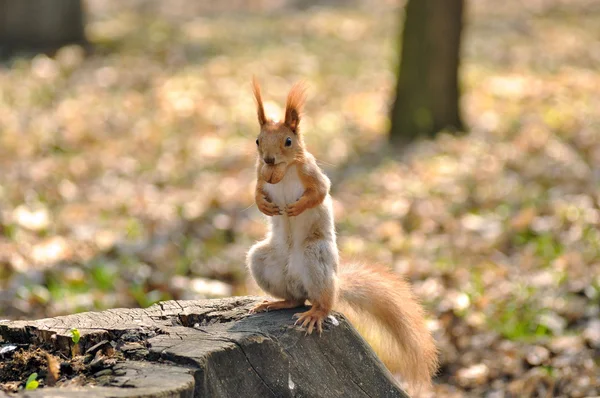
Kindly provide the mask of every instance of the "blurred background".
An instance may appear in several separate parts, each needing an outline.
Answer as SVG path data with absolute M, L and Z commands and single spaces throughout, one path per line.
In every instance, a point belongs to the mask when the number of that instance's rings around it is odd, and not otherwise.
M 408 277 L 430 314 L 430 325 L 440 346 L 442 366 L 434 388 L 423 396 L 548 397 L 580 397 L 600 395 L 600 3 L 592 0 L 408 0 L 327 0 L 146 1 L 0 0 L 0 319 L 29 319 L 116 307 L 144 307 L 161 300 L 258 294 L 244 267 L 245 251 L 266 233 L 266 220 L 253 204 L 255 143 L 258 128 L 250 83 L 253 74 L 261 81 L 268 111 L 279 117 L 291 83 L 304 78 L 310 86 L 303 127 L 307 146 L 331 179 L 342 258 L 383 263 Z

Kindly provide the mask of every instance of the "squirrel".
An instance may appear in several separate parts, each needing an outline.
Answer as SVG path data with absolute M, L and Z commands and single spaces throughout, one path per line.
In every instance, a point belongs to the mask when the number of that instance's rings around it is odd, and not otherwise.
M 252 246 L 245 261 L 260 289 L 281 300 L 266 300 L 253 308 L 251 313 L 280 309 L 298 308 L 310 301 L 311 307 L 308 311 L 295 314 L 296 322 L 310 334 L 316 329 L 321 335 L 324 321 L 334 309 L 346 315 L 351 323 L 369 333 L 362 333 L 376 338 L 378 352 L 390 371 L 399 373 L 406 382 L 415 387 L 431 384 L 431 380 L 438 367 L 437 350 L 434 340 L 425 323 L 424 312 L 406 280 L 384 267 L 371 265 L 340 264 L 334 223 L 332 199 L 329 193 L 330 181 L 317 164 L 314 156 L 307 151 L 299 127 L 302 109 L 305 101 L 305 85 L 297 82 L 287 96 L 284 121 L 273 121 L 266 117 L 259 84 L 254 77 L 252 82 L 260 130 L 257 140 L 258 157 L 256 165 L 257 178 L 255 200 L 259 210 L 270 218 L 270 229 L 265 239 Z

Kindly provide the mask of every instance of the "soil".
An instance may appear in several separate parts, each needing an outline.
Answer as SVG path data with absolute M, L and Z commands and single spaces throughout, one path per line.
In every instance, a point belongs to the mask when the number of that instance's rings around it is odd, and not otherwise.
M 19 348 L 12 353 L 4 356 L 0 362 L 0 391 L 7 393 L 15 393 L 25 388 L 25 384 L 29 376 L 33 373 L 37 373 L 38 388 L 43 388 L 47 386 L 83 386 L 97 383 L 93 376 L 106 369 L 110 369 L 123 354 L 111 350 L 99 350 L 95 354 L 77 355 L 69 358 L 61 354 L 42 347 L 25 346 Z M 49 370 L 49 363 L 54 363 L 54 375 Z

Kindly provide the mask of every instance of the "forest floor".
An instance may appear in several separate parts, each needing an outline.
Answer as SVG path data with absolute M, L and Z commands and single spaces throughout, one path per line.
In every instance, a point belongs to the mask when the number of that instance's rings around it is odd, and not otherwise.
M 295 80 L 304 79 L 310 84 L 303 128 L 307 145 L 331 179 L 341 257 L 387 264 L 408 277 L 430 314 L 430 325 L 440 345 L 442 367 L 433 389 L 422 396 L 472 397 L 582 397 L 600 394 L 600 79 L 600 3 L 588 0 L 468 1 L 461 75 L 463 113 L 470 132 L 457 138 L 443 133 L 435 141 L 419 142 L 400 151 L 387 147 L 387 110 L 393 95 L 401 7 L 396 0 L 333 2 L 302 8 L 294 1 L 235 2 L 236 9 L 183 0 L 117 3 L 89 0 L 87 32 L 94 51 L 86 57 L 81 47 L 65 47 L 52 57 L 40 55 L 0 63 L 0 318 L 27 319 L 115 307 L 147 306 L 159 300 L 217 297 L 257 292 L 245 271 L 244 256 L 251 244 L 265 235 L 266 221 L 253 204 L 256 121 L 249 80 L 254 73 L 261 80 L 268 112 L 281 112 L 287 90 Z

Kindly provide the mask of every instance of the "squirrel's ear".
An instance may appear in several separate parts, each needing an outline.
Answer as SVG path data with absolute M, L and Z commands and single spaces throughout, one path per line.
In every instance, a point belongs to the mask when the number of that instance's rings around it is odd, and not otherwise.
M 252 82 L 254 95 L 257 105 L 257 114 L 259 123 L 262 127 L 267 121 L 265 114 L 263 103 L 261 95 L 261 91 L 260 86 L 255 76 L 253 76 Z
M 291 89 L 288 95 L 286 104 L 285 115 L 285 123 L 294 133 L 298 132 L 300 117 L 305 100 L 305 95 L 306 87 L 303 82 L 297 82 Z

